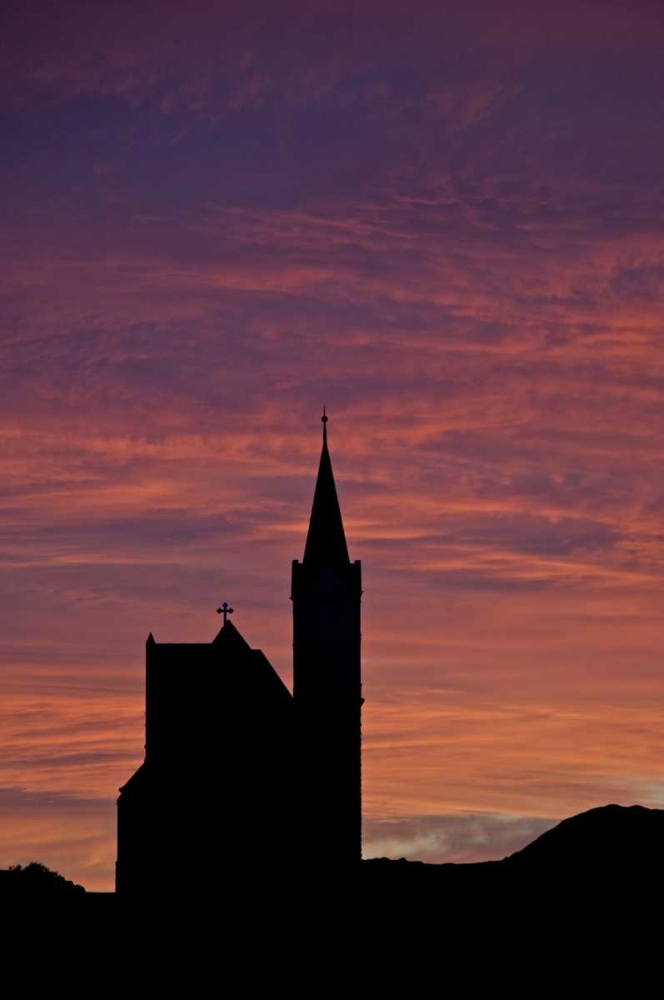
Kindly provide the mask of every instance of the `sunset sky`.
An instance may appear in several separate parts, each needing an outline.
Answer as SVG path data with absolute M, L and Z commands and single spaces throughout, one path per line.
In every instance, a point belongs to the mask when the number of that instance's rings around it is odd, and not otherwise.
M 502 858 L 567 815 L 608 802 L 664 807 L 664 129 L 664 19 L 660 0 L 465 1 L 461 3 L 321 0 L 43 2 L 6 0 L 0 13 L 0 866 L 38 860 L 93 889 L 113 887 L 116 791 L 143 759 L 144 641 L 209 641 L 221 625 L 214 609 L 225 599 L 235 607 L 234 623 L 291 684 L 290 562 L 302 555 L 320 448 L 323 403 L 351 558 L 363 560 L 365 852 L 435 861 Z

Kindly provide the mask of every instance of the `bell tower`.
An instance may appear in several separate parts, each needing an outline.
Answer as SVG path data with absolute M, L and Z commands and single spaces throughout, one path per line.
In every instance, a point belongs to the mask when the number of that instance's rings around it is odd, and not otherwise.
M 297 761 L 300 807 L 300 838 L 303 858 L 345 868 L 361 860 L 361 703 L 361 562 L 350 562 L 327 441 L 327 417 L 324 411 L 322 450 L 303 560 L 292 562 L 292 593 L 294 624 L 294 705 L 297 730 Z

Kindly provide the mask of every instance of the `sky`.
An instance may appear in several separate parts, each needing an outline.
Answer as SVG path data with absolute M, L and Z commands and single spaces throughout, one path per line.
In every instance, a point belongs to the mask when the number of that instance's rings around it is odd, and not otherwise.
M 510 854 L 564 817 L 607 802 L 664 807 L 664 357 L 661 326 L 664 295 L 664 25 L 659 0 L 441 3 L 343 0 L 38 2 L 5 0 L 0 19 L 0 866 L 38 860 L 93 889 L 113 888 L 116 793 L 143 759 L 144 641 L 209 641 L 219 628 L 217 605 L 228 600 L 241 633 L 291 682 L 290 563 L 302 555 L 320 448 L 323 404 L 351 558 L 363 563 L 364 854 L 441 861 L 485 860 Z

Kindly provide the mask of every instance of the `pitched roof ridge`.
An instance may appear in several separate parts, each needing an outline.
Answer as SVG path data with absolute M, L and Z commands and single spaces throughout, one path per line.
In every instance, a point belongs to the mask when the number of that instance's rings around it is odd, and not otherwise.
M 249 644 L 230 619 L 227 619 L 213 640 L 214 644 L 231 642 L 247 649 L 251 649 Z

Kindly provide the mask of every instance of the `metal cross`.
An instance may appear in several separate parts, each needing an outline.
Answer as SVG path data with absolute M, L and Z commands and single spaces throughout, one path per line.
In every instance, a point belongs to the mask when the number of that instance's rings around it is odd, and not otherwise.
M 225 626 L 228 616 L 233 613 L 233 608 L 229 606 L 227 602 L 225 602 L 217 609 L 217 613 L 223 615 L 223 621 Z

